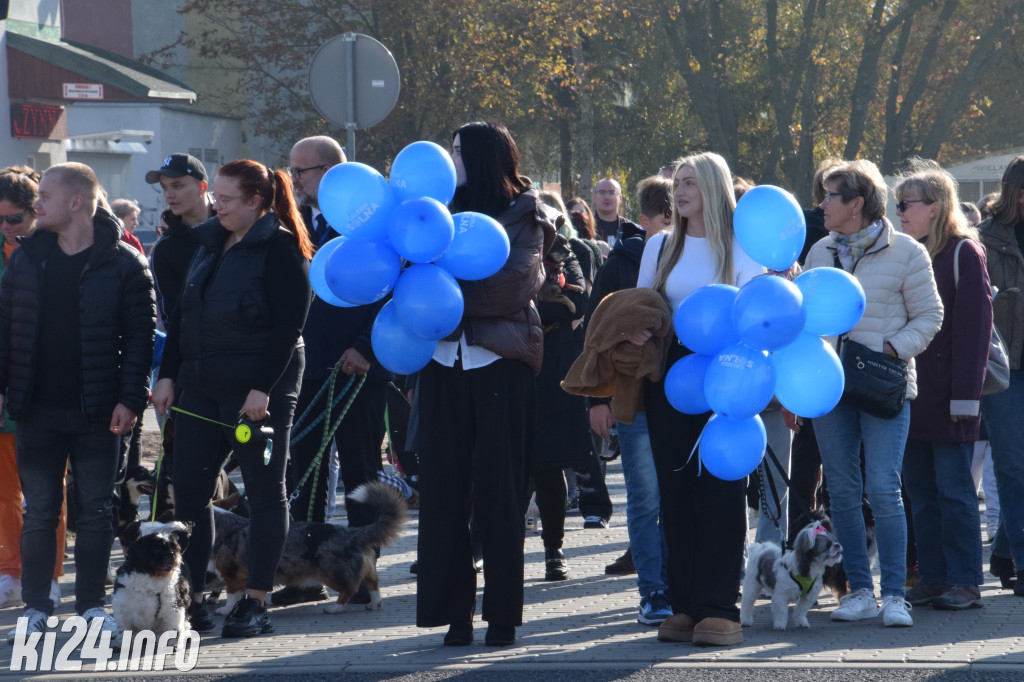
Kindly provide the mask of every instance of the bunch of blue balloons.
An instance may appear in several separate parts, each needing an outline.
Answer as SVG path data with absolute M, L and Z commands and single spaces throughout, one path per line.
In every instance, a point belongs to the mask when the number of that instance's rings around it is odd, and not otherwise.
M 354 162 L 335 165 L 324 174 L 318 189 L 318 202 L 326 220 L 340 235 L 324 244 L 316 253 L 310 265 L 311 284 L 318 297 L 335 306 L 349 307 L 374 303 L 392 294 L 377 316 L 370 334 L 376 360 L 394 373 L 407 374 L 423 369 L 435 352 L 438 341 L 455 332 L 462 318 L 465 304 L 458 280 L 484 279 L 498 272 L 509 257 L 510 245 L 504 226 L 484 214 L 467 212 L 451 215 L 446 207 L 456 191 L 456 170 L 448 153 L 436 143 L 421 141 L 406 146 L 394 159 L 389 180 L 370 166 Z
M 756 277 L 741 288 L 722 284 L 709 285 L 692 292 L 675 311 L 673 321 L 678 339 L 694 353 L 682 358 L 669 369 L 665 379 L 665 394 L 675 409 L 687 414 L 715 413 L 700 437 L 700 462 L 712 474 L 723 480 L 743 479 L 758 467 L 767 446 L 766 432 L 759 416 L 775 396 L 785 409 L 804 417 L 818 417 L 832 410 L 841 399 L 845 383 L 843 368 L 832 346 L 820 337 L 840 335 L 852 329 L 864 314 L 865 293 L 855 278 L 838 268 L 818 268 L 805 272 L 793 281 L 774 274 Z M 740 247 L 757 262 L 773 271 L 786 272 L 796 261 L 804 244 L 806 229 L 803 213 L 793 196 L 778 187 L 768 185 L 751 188 L 738 202 L 734 216 L 734 231 Z

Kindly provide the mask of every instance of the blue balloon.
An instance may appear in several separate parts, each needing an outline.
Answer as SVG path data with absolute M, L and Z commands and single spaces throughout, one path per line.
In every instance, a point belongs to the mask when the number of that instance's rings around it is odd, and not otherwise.
M 754 416 L 766 408 L 770 402 L 775 390 L 775 372 L 770 356 L 764 351 L 752 348 L 741 342 L 720 350 L 709 364 L 704 385 L 705 395 L 711 408 L 718 414 L 738 419 Z
M 710 411 L 710 407 L 705 397 L 704 388 L 704 383 L 711 356 L 694 353 L 680 358 L 669 370 L 665 377 L 664 388 L 666 396 L 670 404 L 677 410 L 685 414 L 697 415 Z
M 785 190 L 771 185 L 761 185 L 748 190 L 737 203 L 733 219 L 735 236 L 744 252 L 758 263 L 772 270 L 784 271 L 790 268 L 797 259 L 803 248 L 806 237 L 806 223 L 802 209 L 793 196 Z
M 743 342 L 752 347 L 767 350 L 775 350 L 788 344 L 803 330 L 806 314 L 803 307 L 803 297 L 799 289 L 784 277 L 769 275 L 754 278 L 742 287 L 737 294 L 732 309 L 732 322 Z
M 386 303 L 379 312 L 374 322 L 371 332 L 371 344 L 376 358 L 386 369 L 397 374 L 411 374 L 420 370 L 429 363 L 436 349 L 437 341 L 424 339 L 413 334 L 400 323 L 393 300 Z
M 326 266 L 326 274 L 327 284 L 336 297 L 357 305 L 364 305 L 380 300 L 390 292 L 399 276 L 401 267 L 401 258 L 388 244 L 373 240 L 348 239 L 336 247 L 333 253 L 329 255 Z
M 866 299 L 865 293 L 859 282 L 853 276 L 841 269 L 832 267 L 822 267 L 806 271 L 795 279 L 794 284 L 802 291 L 806 313 L 805 330 L 818 336 L 834 336 L 846 333 L 855 327 L 864 314 Z
M 462 318 L 464 307 L 463 295 L 460 286 L 452 275 L 439 266 L 427 263 L 410 266 L 404 271 L 395 286 L 393 299 L 397 314 L 404 327 L 414 334 L 426 339 L 440 340 L 452 333 L 458 326 Z
M 739 288 L 723 284 L 713 284 L 696 289 L 686 297 L 676 310 L 673 317 L 673 322 L 676 334 L 682 344 L 696 353 L 709 355 L 713 355 L 726 346 L 733 345 L 739 341 L 739 336 L 732 324 L 732 307 Z
M 510 244 L 506 230 L 498 221 L 484 214 L 473 212 L 462 212 L 454 215 L 455 235 L 450 247 L 435 263 L 443 267 L 455 277 L 462 280 L 481 280 L 495 274 L 503 267 L 510 253 Z
M 446 206 L 428 196 L 404 201 L 396 207 L 391 216 L 391 222 L 388 235 L 391 245 L 405 259 L 415 263 L 428 263 L 440 258 L 449 247 L 454 237 L 454 221 Z
M 446 206 L 450 203 L 455 193 L 457 180 L 456 170 L 451 157 L 445 149 L 435 143 L 427 141 L 419 141 L 406 146 L 395 158 L 391 167 L 390 182 L 399 201 L 421 197 L 431 197 Z
M 754 472 L 762 460 L 767 444 L 766 430 L 759 415 L 741 419 L 728 418 L 720 415 L 714 415 L 706 425 L 700 439 L 699 449 L 701 462 L 710 474 L 722 480 L 730 481 L 742 479 Z
M 845 385 L 845 377 L 842 365 L 832 346 L 811 332 L 803 332 L 789 345 L 772 353 L 776 376 L 775 396 L 785 408 L 796 415 L 809 418 L 818 417 L 828 413 L 837 405 L 842 396 Z
M 327 262 L 334 251 L 346 238 L 342 235 L 328 241 L 317 250 L 309 266 L 309 277 L 312 289 L 317 296 L 329 304 L 340 307 L 354 307 L 354 304 L 349 303 L 337 297 L 329 287 L 326 274 Z
M 321 180 L 317 192 L 319 206 L 329 224 L 342 235 L 360 239 L 386 239 L 390 216 L 397 203 L 390 185 L 382 175 L 370 166 L 354 162 L 337 164 L 327 171 Z

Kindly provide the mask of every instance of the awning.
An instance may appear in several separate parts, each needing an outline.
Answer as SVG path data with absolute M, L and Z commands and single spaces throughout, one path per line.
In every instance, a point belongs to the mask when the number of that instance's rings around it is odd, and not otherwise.
M 150 98 L 195 101 L 197 94 L 187 85 L 169 77 L 158 70 L 112 52 L 98 48 L 64 40 L 54 41 L 18 32 L 18 22 L 8 22 L 7 35 L 9 47 L 18 51 L 93 80 L 113 86 L 140 98 Z

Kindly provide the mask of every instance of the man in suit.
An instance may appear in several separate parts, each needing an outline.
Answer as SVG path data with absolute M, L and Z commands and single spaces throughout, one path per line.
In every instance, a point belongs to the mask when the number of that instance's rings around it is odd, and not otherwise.
M 326 410 L 326 389 L 313 404 L 313 399 L 329 378 L 333 367 L 340 362 L 340 371 L 335 381 L 334 396 L 340 396 L 353 374 L 366 375 L 366 380 L 333 437 L 339 453 L 341 478 L 347 495 L 364 483 L 377 479 L 377 472 L 381 470 L 381 446 L 385 430 L 384 414 L 387 382 L 393 377 L 374 359 L 370 341 L 372 325 L 383 303 L 344 308 L 334 306 L 314 296 L 303 332 L 306 348 L 306 362 L 296 414 L 311 413 L 297 425 L 297 434 Z M 346 160 L 340 145 L 329 137 L 319 136 L 299 140 L 291 151 L 289 168 L 296 197 L 314 245 L 318 247 L 339 235 L 327 223 L 320 209 L 318 190 L 322 178 L 331 167 Z M 347 400 L 348 395 L 330 410 L 330 417 L 292 445 L 288 473 L 289 492 L 293 491 L 307 470 L 313 469 L 290 507 L 294 519 L 325 522 L 328 497 L 336 492 L 328 489 L 330 451 L 319 452 L 325 423 L 334 424 Z M 305 588 L 284 588 L 272 594 L 272 603 L 279 605 L 327 599 L 326 591 L 320 586 Z M 374 522 L 374 510 L 347 498 L 346 505 L 349 527 L 363 526 Z M 361 590 L 352 603 L 369 603 L 369 594 Z

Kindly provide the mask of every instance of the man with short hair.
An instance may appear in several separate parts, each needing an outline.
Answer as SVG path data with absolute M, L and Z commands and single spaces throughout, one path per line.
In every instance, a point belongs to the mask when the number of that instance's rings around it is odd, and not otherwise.
M 620 184 L 612 178 L 604 178 L 595 185 L 593 196 L 593 201 L 595 212 L 595 227 L 599 235 L 612 245 L 619 239 L 624 224 L 636 229 L 641 229 L 635 224 L 618 214 L 622 203 L 622 192 Z
M 64 473 L 69 460 L 75 475 L 76 537 L 76 612 L 88 620 L 103 618 L 103 628 L 116 636 L 118 626 L 103 608 L 106 575 L 113 535 L 111 499 L 120 458 L 120 443 L 147 404 L 155 321 L 154 291 L 147 264 L 136 250 L 120 240 L 122 227 L 114 215 L 96 205 L 100 187 L 93 171 L 83 164 L 70 163 L 53 166 L 43 175 L 36 204 L 36 229 L 12 255 L 0 284 L 0 409 L 6 401 L 10 415 L 17 420 L 16 455 L 26 507 L 21 539 L 23 598 L 26 604 L 27 634 L 43 631 L 53 610 L 49 580 L 58 557 L 52 539 L 62 505 Z
M 377 362 L 372 351 L 370 336 L 373 323 L 384 302 L 345 308 L 334 306 L 314 296 L 303 330 L 306 360 L 296 414 L 310 413 L 307 419 L 296 425 L 299 432 L 327 410 L 325 391 L 313 402 L 331 375 L 332 368 L 340 362 L 340 370 L 334 384 L 334 396 L 340 396 L 353 374 L 366 375 L 366 380 L 348 409 L 334 437 L 340 459 L 340 473 L 347 496 L 360 485 L 376 479 L 381 468 L 381 445 L 385 431 L 386 384 L 393 376 Z M 319 136 L 299 140 L 291 150 L 289 170 L 300 209 L 314 245 L 318 247 L 339 234 L 330 227 L 320 210 L 319 189 L 322 178 L 332 166 L 345 162 L 344 153 L 336 141 L 329 137 Z M 322 425 L 291 444 L 287 488 L 291 494 L 308 471 L 308 476 L 290 505 L 294 519 L 321 522 L 327 521 L 328 496 L 336 493 L 328 488 L 330 449 L 321 450 L 323 430 Z M 272 594 L 272 603 L 278 605 L 320 600 L 328 597 L 321 585 L 302 588 L 283 588 Z M 369 525 L 376 518 L 374 510 L 347 497 L 346 506 L 349 527 Z M 325 424 L 333 424 L 341 414 L 347 398 L 331 408 Z M 369 594 L 362 588 L 352 603 L 369 603 Z
M 153 246 L 149 257 L 155 285 L 158 316 L 158 328 L 163 331 L 176 309 L 187 270 L 198 245 L 192 228 L 213 217 L 214 213 L 208 194 L 208 175 L 202 162 L 193 156 L 181 152 L 166 156 L 160 168 L 146 173 L 146 183 L 160 185 L 167 208 L 160 217 L 167 227 Z M 163 451 L 154 503 L 157 517 L 169 508 L 169 487 L 173 470 L 173 445 L 174 419 L 169 412 L 163 430 Z M 181 395 L 176 393 L 175 404 Z

